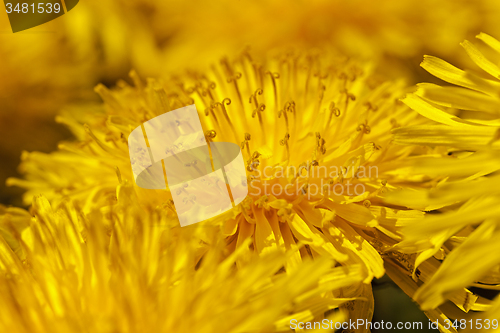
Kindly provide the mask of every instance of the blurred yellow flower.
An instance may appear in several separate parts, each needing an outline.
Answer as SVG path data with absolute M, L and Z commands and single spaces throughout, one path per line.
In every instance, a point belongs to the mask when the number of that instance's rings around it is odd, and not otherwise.
M 409 175 L 406 171 L 416 157 L 429 151 L 391 143 L 391 129 L 429 121 L 410 110 L 397 100 L 404 94 L 403 82 L 384 81 L 372 73 L 371 63 L 358 63 L 341 56 L 320 52 L 302 52 L 292 51 L 259 58 L 244 52 L 232 60 L 226 59 L 206 72 L 191 71 L 164 81 L 148 79 L 146 84 L 132 71 L 131 76 L 134 86 L 119 80 L 117 89 L 109 90 L 100 84 L 96 89 L 106 104 L 104 109 L 95 106 L 81 107 L 58 117 L 58 121 L 69 125 L 79 141 L 60 143 L 60 150 L 49 155 L 38 153 L 24 154 L 22 168 L 26 174 L 26 180 L 10 179 L 8 183 L 28 188 L 25 198 L 27 202 L 37 193 L 44 193 L 55 206 L 68 200 L 76 203 L 85 214 L 114 203 L 116 185 L 133 182 L 127 146 L 127 135 L 141 123 L 158 115 L 194 102 L 200 111 L 207 139 L 241 144 L 247 166 L 250 193 L 246 200 L 235 209 L 205 223 L 211 226 L 220 226 L 227 243 L 226 251 L 242 253 L 235 261 L 238 267 L 244 268 L 255 251 L 262 256 L 277 250 L 292 251 L 283 264 L 287 273 L 296 271 L 303 260 L 320 257 L 332 258 L 337 266 L 357 267 L 357 274 L 363 283 L 339 289 L 342 297 L 371 297 L 370 281 L 385 274 L 384 261 L 409 275 L 413 272 L 415 256 L 396 251 L 393 246 L 403 240 L 400 231 L 403 226 L 422 219 L 424 214 L 421 209 L 407 210 L 384 204 L 383 193 L 402 187 L 428 187 L 425 174 Z M 134 188 L 137 199 L 145 209 L 159 211 L 170 225 L 176 225 L 175 211 L 167 191 Z M 374 307 L 368 301 L 355 305 L 348 303 L 340 306 L 349 311 L 349 318 L 370 318 Z M 469 292 L 469 299 L 457 297 L 451 300 L 461 307 L 471 308 L 477 299 Z M 447 317 L 441 310 L 434 310 L 428 317 Z M 423 275 L 431 276 L 438 267 L 430 266 Z M 270 190 L 274 186 L 291 191 L 277 193 Z M 285 176 L 274 175 L 275 170 L 285 170 Z M 363 191 L 353 192 L 357 184 Z M 391 274 L 395 280 L 399 280 L 398 274 Z M 340 170 L 334 176 L 330 170 Z
M 122 71 L 130 66 L 143 75 L 159 77 L 186 66 L 201 68 L 218 60 L 225 55 L 241 50 L 250 44 L 257 54 L 273 48 L 281 49 L 289 46 L 309 48 L 331 46 L 341 50 L 344 54 L 372 59 L 386 56 L 384 71 L 392 71 L 395 75 L 401 71 L 408 71 L 406 60 L 431 52 L 449 56 L 457 54 L 457 42 L 481 29 L 500 33 L 497 23 L 500 16 L 500 4 L 495 0 L 461 1 L 425 0 L 410 0 L 400 1 L 384 0 L 375 2 L 368 0 L 343 1 L 339 0 L 315 0 L 304 2 L 282 0 L 268 1 L 178 1 L 159 2 L 148 0 L 136 0 L 125 3 L 117 1 L 98 2 L 94 1 L 81 2 L 79 11 L 72 14 L 87 25 L 80 28 L 90 30 L 95 44 L 102 50 L 102 59 L 108 68 Z
M 0 200 L 11 203 L 19 201 L 13 198 L 13 191 L 4 189 L 4 182 L 7 177 L 14 175 L 22 150 L 52 151 L 56 146 L 56 142 L 70 135 L 63 128 L 54 123 L 53 119 L 62 106 L 70 101 L 94 99 L 88 88 L 96 84 L 96 72 L 93 63 L 95 56 L 91 54 L 81 54 L 78 42 L 89 44 L 84 37 L 85 31 L 69 35 L 64 28 L 64 19 L 60 18 L 24 32 L 13 34 L 9 24 L 7 14 L 2 4 L 0 12 L 0 57 L 2 64 L 0 68 L 0 132 L 2 136 L 0 143 L 0 157 L 2 161 L 0 168 Z

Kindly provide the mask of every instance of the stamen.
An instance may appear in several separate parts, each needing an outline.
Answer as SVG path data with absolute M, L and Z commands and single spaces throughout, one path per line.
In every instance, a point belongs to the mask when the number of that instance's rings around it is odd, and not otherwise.
M 378 188 L 375 193 L 377 193 L 381 195 L 387 192 L 387 190 L 388 190 L 386 186 L 388 182 L 387 183 L 387 179 L 382 179 L 381 181 L 380 179 L 381 187 Z
M 249 142 L 251 138 L 251 135 L 249 133 L 245 133 L 244 136 L 244 140 L 241 144 L 241 148 L 242 150 L 246 147 L 248 155 L 248 156 L 252 156 L 251 155 L 249 147 Z
M 260 208 L 268 208 L 267 201 L 268 203 L 269 199 L 268 195 L 264 195 L 255 201 L 255 204 Z
M 303 95 L 304 97 L 304 101 L 303 99 L 304 105 L 306 102 L 308 97 L 309 87 L 309 83 L 311 75 L 312 70 L 311 67 L 312 67 L 311 60 L 310 56 L 307 57 L 309 64 L 304 68 L 308 71 L 307 72 L 305 83 L 305 90 Z
M 105 151 L 108 153 L 113 154 L 111 155 L 116 156 L 116 154 L 115 150 L 111 149 L 101 142 L 94 134 L 91 130 L 88 124 L 84 124 L 84 129 L 86 133 L 90 135 L 90 136 L 98 145 L 100 147 Z
M 214 82 L 210 82 L 206 90 L 205 90 L 208 95 L 212 101 L 215 100 L 214 95 L 213 97 L 212 91 L 215 90 L 216 86 L 216 83 Z
M 171 154 L 174 158 L 181 163 L 183 163 L 180 159 L 176 153 L 177 146 L 173 145 L 168 147 L 164 150 L 167 155 Z
M 94 89 L 95 92 L 98 93 L 105 103 L 115 110 L 119 112 L 122 108 L 119 102 L 115 98 L 112 93 L 107 87 L 102 84 L 98 84 Z
M 226 109 L 226 105 L 230 105 L 231 104 L 231 100 L 228 98 L 226 98 L 221 101 L 223 102 L 217 102 L 213 104 L 213 108 L 220 107 L 222 110 L 222 112 L 230 127 L 233 133 L 234 139 L 237 140 L 237 136 L 236 131 L 230 119 Z
M 215 104 L 212 104 L 211 106 L 205 109 L 205 116 L 209 116 L 211 113 L 214 118 L 216 123 L 219 127 L 220 129 L 220 125 L 219 123 L 216 115 L 214 111 Z
M 193 167 L 197 172 L 198 177 L 204 174 L 202 172 L 197 165 L 197 160 L 194 160 L 194 161 L 187 163 L 185 163 L 185 166 L 188 167 Z M 183 186 L 185 188 L 189 185 L 186 183 L 184 183 Z
M 275 73 L 269 72 L 271 71 L 266 71 L 266 75 L 267 73 L 270 77 L 272 82 L 274 94 L 275 108 L 277 108 L 279 104 L 278 99 L 277 88 L 276 83 L 276 79 L 279 79 L 280 77 L 279 73 L 273 72 Z
M 205 89 L 203 88 L 201 83 L 199 82 L 198 81 L 195 85 L 194 89 L 202 101 L 205 106 L 205 107 L 209 107 L 210 103 L 211 105 L 210 101 L 207 101 L 205 97 L 208 95 Z
M 341 113 L 340 114 L 340 109 L 335 106 L 335 102 L 333 100 L 330 104 L 329 108 L 330 112 L 329 118 L 327 123 L 327 127 L 329 126 L 332 119 L 332 115 L 336 115 L 334 116 L 339 117 Z
M 369 125 L 368 126 L 366 120 L 365 123 L 358 125 L 357 129 L 355 130 L 360 131 L 361 131 L 365 134 L 369 134 L 371 131 L 371 129 Z
M 262 66 L 254 62 L 253 61 L 252 65 L 254 72 L 256 82 L 258 82 L 260 86 L 264 86 L 263 82 L 262 67 Z
M 288 165 L 290 158 L 290 154 L 288 142 L 290 137 L 289 133 L 287 132 L 285 135 L 284 139 L 280 140 L 280 145 L 286 147 L 287 159 L 287 165 Z
M 376 112 L 378 110 L 378 106 L 374 105 L 370 102 L 367 102 L 363 105 L 367 106 L 367 110 L 369 111 L 372 110 L 370 111 Z
M 300 177 L 302 172 L 302 170 L 306 170 L 306 172 L 309 178 L 309 170 L 307 162 L 302 162 L 298 167 L 297 172 L 295 176 L 292 180 L 292 183 L 296 181 L 296 179 Z
M 307 182 L 301 187 L 300 192 L 302 195 L 306 195 L 307 194 L 307 190 L 308 190 L 309 185 Z
M 318 78 L 318 87 L 321 87 L 322 85 L 322 80 L 328 78 L 328 73 L 327 73 L 323 75 L 319 72 L 317 72 L 313 74 L 313 76 Z
M 261 132 L 264 140 L 265 142 L 265 134 L 264 127 L 262 119 L 260 112 L 264 111 L 266 107 L 265 104 L 261 103 L 259 104 L 257 97 L 257 95 L 262 95 L 264 91 L 260 88 L 259 88 L 251 95 L 249 99 L 249 103 L 252 103 L 252 99 L 255 106 L 255 108 L 252 113 L 252 118 L 254 118 L 256 114 L 257 116 L 258 114 L 259 123 L 261 128 Z
M 176 213 L 176 211 L 174 207 L 174 203 L 172 199 L 170 199 L 162 205 L 162 208 L 166 208 L 171 210 L 175 215 Z
M 260 162 L 259 158 L 261 155 L 259 152 L 255 151 L 247 162 L 247 169 L 250 173 L 251 172 L 255 171 L 258 166 L 259 168 Z
M 131 70 L 129 73 L 130 78 L 133 80 L 134 84 L 138 91 L 142 91 L 144 90 L 144 86 L 139 76 L 135 70 Z
M 345 108 L 344 112 L 346 113 L 347 112 L 349 100 L 355 101 L 356 99 L 355 95 L 354 95 L 351 93 L 346 89 L 340 91 L 341 94 L 345 94 Z
M 228 98 L 224 98 L 220 105 L 222 108 L 223 113 L 230 125 L 232 125 L 231 121 L 228 115 L 226 110 L 225 105 L 229 105 L 231 104 L 231 100 Z
M 122 181 L 121 173 L 118 167 L 116 165 L 115 167 L 115 171 L 117 175 L 118 180 L 120 184 L 123 184 L 123 179 Z
M 222 69 L 226 71 L 226 76 L 233 76 L 233 70 L 230 65 L 227 57 L 223 57 L 220 61 Z
M 343 80 L 343 90 L 347 90 L 347 86 L 348 76 L 345 72 L 341 72 L 338 77 L 341 80 Z
M 288 134 L 290 131 L 289 124 L 287 114 L 287 112 L 293 112 L 291 113 L 295 114 L 295 103 L 294 101 L 290 101 L 285 103 L 284 109 L 279 112 L 278 115 L 279 118 L 283 115 L 285 119 L 287 130 Z
M 165 113 L 171 110 L 170 108 L 170 104 L 168 98 L 168 97 L 164 89 L 155 89 L 154 92 L 156 97 L 159 102 L 160 108 L 162 111 L 162 113 Z
M 215 77 L 217 82 L 221 82 L 221 83 L 225 81 L 223 78 L 223 74 L 222 76 L 218 69 L 221 67 L 219 66 L 217 66 L 213 64 L 211 66 L 210 64 L 210 69 L 213 74 Z
M 316 110 L 319 114 L 319 111 L 321 108 L 322 101 L 324 96 L 324 93 L 326 89 L 326 86 L 322 85 L 319 89 L 318 97 L 318 101 L 317 110 Z
M 183 94 L 179 95 L 178 95 L 181 105 L 186 105 L 184 101 L 183 103 L 183 99 L 188 104 L 194 104 L 194 100 L 189 96 L 193 91 L 189 92 L 189 89 L 186 88 L 183 82 L 181 82 L 178 78 L 174 77 L 173 79 L 175 82 L 175 84 L 181 92 Z
M 261 95 L 263 94 L 263 90 L 260 88 L 259 88 L 251 95 L 249 99 L 249 103 L 252 103 L 253 100 L 256 109 L 264 105 L 263 103 L 259 104 L 257 97 L 257 95 Z M 254 117 L 253 114 L 252 117 Z
M 215 130 L 209 130 L 204 133 L 205 137 L 208 142 L 212 142 L 214 138 L 215 138 L 217 134 Z
M 353 82 L 357 79 L 358 76 L 362 76 L 363 74 L 364 73 L 362 69 L 357 66 L 353 65 L 349 70 L 350 70 L 350 81 Z
M 241 69 L 243 73 L 243 77 L 245 78 L 245 82 L 247 87 L 251 87 L 253 85 L 252 84 L 250 80 L 251 77 L 250 72 L 252 69 L 252 65 L 253 61 L 249 52 L 250 48 L 248 45 L 243 52 L 241 54 L 240 61 L 241 65 Z
M 326 142 L 324 138 L 322 138 L 320 133 L 318 132 L 316 132 L 316 148 L 314 151 L 313 156 L 313 160 L 316 160 L 317 158 L 317 153 L 318 151 L 322 154 L 324 155 L 326 151 L 325 144 Z
M 260 114 L 258 112 L 260 111 L 261 112 L 265 110 L 265 106 L 264 104 L 260 104 L 258 108 L 253 110 L 252 113 L 252 118 L 255 118 L 255 115 L 258 115 L 259 121 L 262 125 L 262 120 Z
M 230 76 L 227 80 L 228 83 L 234 83 L 234 87 L 235 89 L 241 104 L 242 108 L 244 108 L 243 103 L 242 97 L 240 91 L 237 81 L 238 80 L 242 77 L 242 74 L 238 72 L 234 75 Z
M 184 106 L 184 104 L 181 99 L 178 93 L 172 93 L 171 96 L 174 101 L 173 108 L 173 109 L 180 108 Z

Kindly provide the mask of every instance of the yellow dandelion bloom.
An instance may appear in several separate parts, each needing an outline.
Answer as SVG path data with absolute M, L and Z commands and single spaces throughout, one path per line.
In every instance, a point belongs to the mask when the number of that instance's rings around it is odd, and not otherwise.
M 269 253 L 260 260 L 250 259 L 244 267 L 236 270 L 235 261 L 242 256 L 242 247 L 228 256 L 223 239 L 214 228 L 171 228 L 165 222 L 166 216 L 159 210 L 149 210 L 147 215 L 137 203 L 133 187 L 125 183 L 117 188 L 117 204 L 97 209 L 86 215 L 81 209 L 68 203 L 54 207 L 43 197 L 36 197 L 29 213 L 20 209 L 0 207 L 0 307 L 0 330 L 4 332 L 138 332 L 264 332 L 289 330 L 292 317 L 300 322 L 325 320 L 331 325 L 345 318 L 343 311 L 336 310 L 341 304 L 358 301 L 340 293 L 341 287 L 362 285 L 361 265 L 333 268 L 331 260 L 325 258 L 301 263 L 294 272 L 285 272 L 281 269 L 289 254 L 278 252 Z M 202 241 L 199 232 L 203 229 Z
M 219 216 L 206 223 L 221 226 L 229 252 L 245 249 L 236 264 L 244 268 L 246 257 L 255 252 L 261 255 L 278 250 L 293 250 L 285 262 L 285 271 L 295 271 L 304 259 L 323 256 L 334 260 L 337 266 L 359 267 L 363 286 L 341 288 L 342 296 L 372 298 L 369 284 L 373 278 L 384 276 L 384 258 L 411 272 L 413 265 L 411 257 L 393 250 L 393 246 L 401 240 L 400 229 L 412 221 L 421 219 L 424 213 L 419 210 L 396 209 L 383 203 L 382 194 L 389 189 L 405 186 L 409 179 L 405 174 L 408 164 L 407 159 L 415 149 L 391 144 L 391 128 L 421 122 L 417 113 L 412 112 L 398 100 L 404 92 L 403 83 L 386 81 L 371 74 L 372 65 L 318 52 L 301 53 L 295 52 L 281 53 L 262 59 L 253 58 L 248 51 L 232 60 L 225 59 L 205 72 L 190 71 L 163 81 L 149 79 L 145 84 L 135 72 L 131 73 L 133 87 L 121 80 L 116 89 L 109 90 L 100 84 L 96 89 L 106 103 L 104 108 L 84 107 L 60 116 L 57 120 L 70 126 L 79 141 L 61 143 L 60 151 L 50 154 L 24 153 L 21 169 L 26 173 L 26 180 L 10 179 L 8 183 L 28 188 L 25 198 L 28 202 L 37 193 L 44 193 L 54 205 L 69 200 L 77 203 L 84 213 L 112 204 L 116 186 L 126 181 L 133 182 L 127 145 L 127 135 L 141 123 L 158 115 L 195 102 L 200 112 L 207 139 L 234 142 L 241 145 L 247 165 L 249 197 L 235 209 Z M 138 200 L 143 206 L 161 210 L 170 225 L 176 226 L 175 211 L 168 191 L 134 188 Z M 350 318 L 370 318 L 374 307 L 365 301 L 363 306 L 342 305 L 349 311 Z
M 394 129 L 394 142 L 405 145 L 427 145 L 428 156 L 422 156 L 410 171 L 414 174 L 427 174 L 428 190 L 405 190 L 395 192 L 388 202 L 413 209 L 431 210 L 438 209 L 440 214 L 429 215 L 417 223 L 411 223 L 403 230 L 404 240 L 395 247 L 402 251 L 417 253 L 414 278 L 419 280 L 420 266 L 432 264 L 438 268 L 425 282 L 415 293 L 414 298 L 425 310 L 434 309 L 452 297 L 467 296 L 471 287 L 500 290 L 500 261 L 499 250 L 500 230 L 498 222 L 499 210 L 498 171 L 500 167 L 499 143 L 500 77 L 500 42 L 487 34 L 482 33 L 477 36 L 484 45 L 476 45 L 466 40 L 461 44 L 471 59 L 482 71 L 462 70 L 438 58 L 426 55 L 421 67 L 453 86 L 443 86 L 424 83 L 419 85 L 416 92 L 408 95 L 403 102 L 433 122 L 427 124 Z M 489 300 L 474 295 L 477 300 L 476 305 L 469 306 L 463 305 L 462 310 L 486 310 L 491 306 Z
M 113 82 L 134 68 L 144 75 L 166 78 L 173 69 L 210 64 L 225 54 L 241 50 L 248 44 L 260 52 L 289 45 L 307 47 L 327 46 L 338 48 L 350 55 L 358 55 L 368 59 L 379 58 L 384 59 L 380 72 L 397 77 L 403 72 L 408 76 L 415 75 L 407 66 L 408 62 L 426 51 L 451 56 L 459 53 L 452 47 L 472 31 L 487 30 L 496 32 L 500 8 L 497 0 L 459 1 L 430 0 L 382 1 L 358 0 L 349 2 L 316 0 L 303 3 L 284 1 L 261 2 L 249 1 L 220 1 L 216 4 L 212 1 L 182 1 L 156 2 L 145 0 L 115 1 L 81 1 L 75 9 L 58 19 L 20 33 L 11 34 L 6 12 L 0 13 L 0 29 L 4 32 L 0 36 L 0 57 L 4 60 L 0 75 L 8 79 L 0 81 L 0 100 L 2 104 L 0 130 L 15 142 L 21 142 L 23 147 L 0 141 L 0 146 L 10 160 L 17 161 L 22 149 L 50 151 L 60 136 L 48 136 L 48 132 L 55 133 L 54 127 L 42 127 L 38 125 L 48 123 L 64 102 L 93 98 L 83 93 L 98 82 Z M 0 165 L 0 174 L 15 175 L 15 162 Z
M 318 320 L 331 313 L 332 323 L 345 317 L 371 319 L 374 307 L 370 282 L 386 273 L 425 310 L 429 319 L 440 321 L 442 331 L 455 331 L 442 325 L 447 318 L 468 317 L 472 311 L 488 310 L 484 318 L 497 314 L 499 305 L 473 293 L 471 287 L 500 290 L 500 258 L 488 254 L 498 249 L 498 179 L 500 42 L 487 35 L 478 35 L 490 49 L 483 50 L 466 41 L 463 46 L 472 60 L 490 77 L 461 70 L 435 57 L 426 57 L 423 65 L 430 73 L 460 87 L 421 84 L 418 91 L 399 101 L 406 91 L 404 82 L 387 81 L 373 73 L 402 74 L 401 63 L 425 49 L 453 56 L 455 39 L 481 27 L 497 29 L 498 0 L 483 0 L 460 4 L 438 0 L 327 2 L 320 0 L 306 5 L 279 1 L 266 4 L 246 1 L 242 4 L 203 2 L 186 6 L 183 2 L 153 3 L 149 1 L 82 3 L 70 23 L 54 22 L 51 27 L 62 27 L 62 38 L 30 45 L 33 51 L 18 59 L 15 49 L 2 45 L 0 53 L 9 65 L 0 70 L 11 81 L 4 92 L 23 97 L 25 88 L 46 86 L 56 104 L 79 95 L 80 88 L 99 78 L 114 80 L 132 65 L 142 73 L 162 78 L 144 81 L 132 71 L 132 84 L 121 81 L 111 90 L 102 85 L 95 87 L 105 104 L 70 107 L 56 119 L 71 128 L 77 141 L 61 143 L 56 153 L 23 153 L 21 169 L 26 179 L 9 179 L 9 184 L 26 188 L 25 203 L 36 199 L 30 212 L 0 206 L 0 267 L 2 271 L 0 328 L 5 331 L 42 332 L 92 331 L 263 332 L 288 330 L 291 317 L 303 321 Z M 134 186 L 126 140 L 131 130 L 155 116 L 194 103 L 199 108 L 207 140 L 239 143 L 245 157 L 249 197 L 234 209 L 200 225 L 179 229 L 169 190 L 147 190 Z M 381 67 L 321 51 L 274 52 L 290 45 L 300 49 L 335 46 L 346 54 L 386 61 Z M 75 56 L 48 72 L 23 65 L 44 52 L 43 64 L 57 63 L 62 49 Z M 254 45 L 252 54 L 248 51 L 201 70 L 204 65 L 250 43 Z M 24 105 L 47 111 L 47 106 L 27 97 Z M 171 76 L 171 69 L 188 66 L 197 68 Z M 106 20 L 94 19 L 104 13 Z M 395 192 L 385 200 L 385 192 Z

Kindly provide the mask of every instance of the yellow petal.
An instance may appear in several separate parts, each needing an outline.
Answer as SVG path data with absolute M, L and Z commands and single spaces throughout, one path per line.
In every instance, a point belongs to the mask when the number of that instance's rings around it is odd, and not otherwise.
M 441 59 L 431 56 L 424 56 L 424 61 L 420 64 L 423 68 L 433 75 L 447 82 L 486 93 L 492 96 L 497 96 L 498 91 L 500 91 L 500 83 L 495 81 L 481 78 L 471 73 L 467 73 Z
M 402 101 L 411 108 L 416 111 L 423 116 L 436 122 L 452 126 L 472 126 L 464 121 L 457 117 L 449 114 L 441 110 L 425 101 L 421 98 L 416 95 L 412 94 L 408 94 Z
M 466 51 L 470 58 L 482 69 L 489 74 L 496 78 L 500 78 L 500 68 L 496 65 L 490 61 L 470 42 L 466 40 L 461 45 Z
M 491 96 L 472 90 L 459 87 L 449 86 L 443 86 L 427 83 L 419 83 L 417 92 L 415 94 L 433 102 L 434 103 L 445 107 L 462 109 L 463 110 L 479 111 L 496 114 L 500 114 L 500 100 L 496 97 Z

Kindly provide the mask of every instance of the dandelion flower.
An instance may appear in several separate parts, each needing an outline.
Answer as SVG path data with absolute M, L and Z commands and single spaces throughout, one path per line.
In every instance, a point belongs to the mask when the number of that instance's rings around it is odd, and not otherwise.
M 57 120 L 70 126 L 79 141 L 61 143 L 59 151 L 51 154 L 24 153 L 21 168 L 26 174 L 26 180 L 10 179 L 8 183 L 28 188 L 25 199 L 30 200 L 35 193 L 44 193 L 55 206 L 66 200 L 76 201 L 84 213 L 112 204 L 116 186 L 125 181 L 133 182 L 127 146 L 127 134 L 143 122 L 165 112 L 195 103 L 198 108 L 208 141 L 234 142 L 241 145 L 247 169 L 248 197 L 234 209 L 205 223 L 221 227 L 230 253 L 245 246 L 244 254 L 236 262 L 242 268 L 253 252 L 263 255 L 276 250 L 290 250 L 294 253 L 285 260 L 285 271 L 294 271 L 302 261 L 309 258 L 326 257 L 334 260 L 337 266 L 361 266 L 360 274 L 365 286 L 342 288 L 343 297 L 372 297 L 369 284 L 373 278 L 384 276 L 384 260 L 391 260 L 410 272 L 414 269 L 411 257 L 393 250 L 393 246 L 402 240 L 399 228 L 424 216 L 421 210 L 396 209 L 383 203 L 382 196 L 385 191 L 406 185 L 410 180 L 405 172 L 408 166 L 407 158 L 415 149 L 392 144 L 391 129 L 410 124 L 419 124 L 423 119 L 398 101 L 405 89 L 402 82 L 385 81 L 371 73 L 372 64 L 357 63 L 344 57 L 318 52 L 296 52 L 282 52 L 259 60 L 246 51 L 233 60 L 225 59 L 205 72 L 191 71 L 164 81 L 149 79 L 145 84 L 134 72 L 130 73 L 134 86 L 120 80 L 117 88 L 110 90 L 100 84 L 96 89 L 106 103 L 104 109 L 92 107 L 78 109 L 60 116 Z M 175 210 L 168 191 L 135 188 L 138 201 L 145 207 L 160 209 L 172 226 L 176 225 Z M 368 301 L 362 306 L 343 305 L 354 319 L 371 317 L 372 307 Z
M 394 132 L 394 142 L 404 145 L 421 145 L 427 147 L 428 156 L 421 156 L 411 170 L 413 174 L 426 174 L 428 189 L 396 191 L 387 201 L 410 209 L 436 210 L 437 214 L 428 214 L 425 219 L 416 223 L 409 223 L 403 231 L 404 241 L 395 246 L 399 251 L 417 253 L 414 276 L 418 281 L 419 267 L 431 264 L 436 266 L 435 273 L 427 277 L 425 283 L 415 293 L 414 297 L 424 310 L 433 309 L 445 303 L 451 297 L 470 297 L 469 287 L 500 290 L 500 258 L 498 254 L 500 235 L 498 221 L 499 193 L 497 184 L 500 180 L 498 173 L 500 166 L 499 144 L 500 76 L 500 42 L 489 35 L 482 33 L 477 36 L 484 44 L 477 46 L 467 40 L 461 44 L 471 59 L 482 71 L 469 70 L 464 71 L 438 58 L 426 56 L 421 66 L 427 71 L 452 85 L 444 86 L 424 83 L 419 85 L 416 92 L 409 95 L 402 101 L 429 120 L 429 124 L 397 128 Z M 477 305 L 463 306 L 461 310 L 487 310 L 490 306 L 490 301 L 476 295 Z
M 86 213 L 67 202 L 53 208 L 43 196 L 35 198 L 29 213 L 20 209 L 1 207 L 0 216 L 0 291 L 0 330 L 7 332 L 108 332 L 112 331 L 129 332 L 264 332 L 288 330 L 291 317 L 302 322 L 325 319 L 332 325 L 345 319 L 343 311 L 335 311 L 341 304 L 356 301 L 338 294 L 341 287 L 362 284 L 361 265 L 333 268 L 331 260 L 303 261 L 294 273 L 281 270 L 287 255 L 277 251 L 268 254 L 261 260 L 251 259 L 245 267 L 236 270 L 235 262 L 242 254 L 243 247 L 227 256 L 224 241 L 215 229 L 203 234 L 204 242 L 199 241 L 200 228 L 169 228 L 162 210 L 150 210 L 146 215 L 136 201 L 133 187 L 124 183 L 117 188 L 117 204 Z

